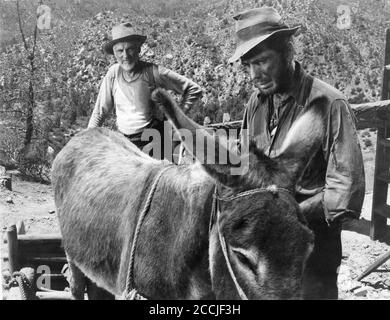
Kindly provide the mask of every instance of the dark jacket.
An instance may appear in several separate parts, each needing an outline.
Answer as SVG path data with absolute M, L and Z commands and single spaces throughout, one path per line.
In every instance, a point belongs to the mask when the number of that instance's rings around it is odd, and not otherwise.
M 270 112 L 273 96 L 263 96 L 256 90 L 250 98 L 246 107 L 243 120 L 242 129 L 248 129 L 249 139 L 255 140 L 258 148 L 265 150 L 271 156 L 276 155 L 293 123 L 310 103 L 314 99 L 320 96 L 326 96 L 329 102 L 326 106 L 326 137 L 318 147 L 317 152 L 311 160 L 297 185 L 297 199 L 303 200 L 316 195 L 315 199 L 322 208 L 328 221 L 347 213 L 355 218 L 359 218 L 364 198 L 365 186 L 364 168 L 362 157 L 355 126 L 355 117 L 346 99 L 338 90 L 316 78 L 306 74 L 296 61 L 295 84 L 288 98 L 283 102 L 276 132 L 271 139 L 268 124 L 271 116 Z

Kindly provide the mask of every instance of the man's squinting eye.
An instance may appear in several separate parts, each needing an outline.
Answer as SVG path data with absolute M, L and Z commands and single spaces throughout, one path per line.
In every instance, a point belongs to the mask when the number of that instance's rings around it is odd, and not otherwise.
M 257 60 L 252 63 L 256 64 L 261 64 L 267 62 L 269 59 L 269 57 L 262 57 L 264 58 L 257 59 Z

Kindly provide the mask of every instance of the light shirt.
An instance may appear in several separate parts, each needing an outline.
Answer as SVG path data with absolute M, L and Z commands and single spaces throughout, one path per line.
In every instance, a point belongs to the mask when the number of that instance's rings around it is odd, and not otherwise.
M 124 78 L 123 70 L 118 63 L 111 66 L 103 79 L 95 106 L 87 128 L 101 126 L 106 115 L 115 109 L 116 115 L 116 122 L 118 130 L 126 135 L 137 134 L 150 125 L 154 117 L 154 105 L 150 98 L 153 87 L 153 81 L 149 79 L 147 68 L 150 64 L 140 61 L 138 66 L 140 70 L 130 81 Z M 202 94 L 201 88 L 192 81 L 164 67 L 153 65 L 153 71 L 155 83 L 155 87 L 160 87 L 174 91 L 183 96 L 183 104 L 186 108 L 190 108 L 196 100 L 198 100 Z

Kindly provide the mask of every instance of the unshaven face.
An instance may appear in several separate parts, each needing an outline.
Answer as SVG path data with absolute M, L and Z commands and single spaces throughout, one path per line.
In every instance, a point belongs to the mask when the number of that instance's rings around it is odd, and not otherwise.
M 278 93 L 282 93 L 286 87 L 285 81 L 289 79 L 287 66 L 285 61 L 280 53 L 274 50 L 266 47 L 256 55 L 248 59 L 241 61 L 247 68 L 254 86 L 258 88 L 262 94 L 267 95 Z
M 138 62 L 139 61 L 140 45 L 138 42 L 119 42 L 113 46 L 113 49 L 114 55 L 117 61 L 124 70 L 128 72 L 132 71 L 135 66 Z

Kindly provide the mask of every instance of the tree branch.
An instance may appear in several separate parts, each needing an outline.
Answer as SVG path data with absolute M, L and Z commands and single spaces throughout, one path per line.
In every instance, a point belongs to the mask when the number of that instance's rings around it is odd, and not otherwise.
M 17 7 L 18 21 L 21 34 L 23 43 L 24 43 L 25 50 L 29 53 L 28 44 L 26 40 L 22 26 L 21 19 L 21 17 L 19 5 L 19 0 L 17 0 L 16 5 Z

